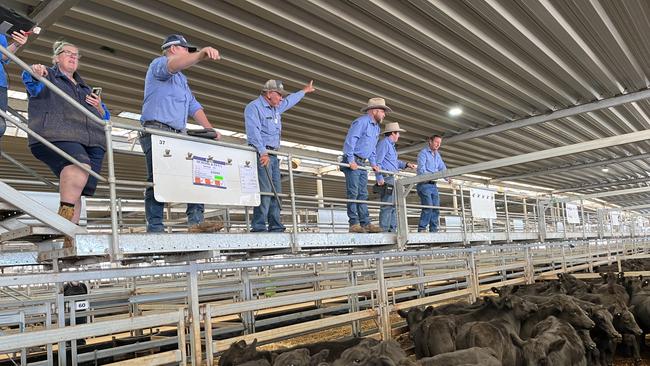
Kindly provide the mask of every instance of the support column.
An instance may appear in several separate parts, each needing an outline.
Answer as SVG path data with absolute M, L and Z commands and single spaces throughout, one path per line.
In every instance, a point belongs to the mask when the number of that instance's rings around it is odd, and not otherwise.
M 505 227 L 506 231 L 506 241 L 509 243 L 513 242 L 512 241 L 511 237 L 510 224 L 510 220 L 508 206 L 508 199 L 507 194 L 504 189 L 503 195 L 504 201 L 504 206 L 506 223 Z
M 324 202 L 322 199 L 324 196 L 324 191 L 322 178 L 322 174 L 317 174 L 316 184 L 317 194 L 318 199 L 319 197 L 318 203 L 318 207 L 320 208 L 324 208 Z
M 390 311 L 390 306 L 388 300 L 388 296 L 385 278 L 384 277 L 384 267 L 383 258 L 377 258 L 377 262 L 376 275 L 378 283 L 378 310 L 380 329 L 382 340 L 386 341 L 392 338 L 391 332 Z
M 195 261 L 189 262 L 188 283 L 188 296 L 190 327 L 191 327 L 190 336 L 190 342 L 192 353 L 192 366 L 201 366 L 202 362 L 201 337 L 199 308 L 198 285 L 197 265 Z

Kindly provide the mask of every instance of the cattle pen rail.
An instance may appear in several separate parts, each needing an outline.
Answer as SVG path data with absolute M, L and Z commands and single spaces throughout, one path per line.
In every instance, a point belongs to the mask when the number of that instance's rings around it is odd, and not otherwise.
M 111 322 L 136 322 L 140 329 L 152 329 L 161 325 L 155 317 L 161 314 L 184 314 L 178 334 L 138 343 L 138 349 L 154 348 L 175 343 L 187 334 L 186 347 L 181 347 L 193 364 L 213 364 L 213 356 L 238 340 L 251 341 L 256 338 L 262 344 L 343 325 L 351 325 L 351 335 L 361 335 L 360 320 L 373 319 L 377 325 L 363 334 L 378 334 L 385 339 L 391 338 L 390 312 L 455 299 L 473 301 L 492 287 L 509 284 L 528 283 L 562 272 L 588 271 L 599 265 L 612 265 L 626 259 L 650 257 L 650 247 L 646 238 L 635 237 L 584 241 L 506 245 L 315 257 L 290 257 L 274 259 L 202 263 L 191 262 L 186 265 L 8 275 L 0 278 L 0 286 L 17 290 L 32 288 L 70 281 L 102 282 L 108 280 L 136 284 L 136 279 L 148 287 L 146 293 L 138 294 L 134 286 L 128 299 L 132 311 L 104 318 L 98 313 L 90 324 L 65 326 L 65 318 L 75 318 L 73 303 L 88 298 L 92 312 L 99 294 L 94 293 L 66 298 L 59 294 L 49 303 L 56 324 L 49 324 L 50 329 L 41 330 L 37 327 L 26 327 L 23 333 L 0 336 L 0 351 L 21 353 L 19 339 L 30 339 L 25 360 L 33 353 L 42 353 L 49 349 L 47 360 L 38 364 L 53 364 L 51 346 L 63 341 L 105 334 Z M 102 350 L 107 356 L 132 351 L 131 347 L 118 347 L 113 351 Z M 176 280 L 154 292 L 155 282 L 161 278 Z M 123 291 L 101 287 L 96 292 L 111 291 L 123 297 Z M 13 310 L 20 310 L 22 302 L 15 301 Z M 154 363 L 157 356 L 149 355 L 148 360 Z M 12 303 L 5 301 L 1 306 L 6 309 Z M 59 357 L 59 364 L 65 364 L 65 357 Z M 41 347 L 31 348 L 37 340 Z M 78 360 L 72 357 L 71 364 L 76 365 Z M 88 359 L 83 353 L 78 359 Z M 171 356 L 166 353 L 160 358 Z

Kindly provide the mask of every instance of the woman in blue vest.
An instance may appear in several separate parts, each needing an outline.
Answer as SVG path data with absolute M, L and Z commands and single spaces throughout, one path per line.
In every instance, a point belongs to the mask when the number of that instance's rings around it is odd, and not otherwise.
M 95 172 L 100 173 L 106 147 L 106 141 L 103 127 L 98 124 L 37 80 L 27 72 L 23 72 L 23 81 L 26 86 L 29 97 L 28 113 L 29 117 L 29 128 Z M 80 55 L 77 46 L 63 41 L 57 41 L 53 47 L 53 67 L 36 64 L 31 66 L 32 72 L 47 79 L 98 117 L 106 120 L 110 119 L 110 114 L 100 97 L 91 93 L 92 89 L 81 77 L 77 71 Z M 60 201 L 59 214 L 74 223 L 78 223 L 81 206 L 81 196 L 93 196 L 98 181 L 82 169 L 75 165 L 29 135 L 28 143 L 32 153 L 35 157 L 45 163 L 60 180 Z M 71 238 L 65 237 L 64 247 L 73 247 Z

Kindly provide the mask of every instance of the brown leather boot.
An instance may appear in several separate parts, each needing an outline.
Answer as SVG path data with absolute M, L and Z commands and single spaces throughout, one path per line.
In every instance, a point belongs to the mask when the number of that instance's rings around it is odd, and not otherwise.
M 74 215 L 74 206 L 60 205 L 58 212 L 59 215 L 68 220 L 71 221 Z M 74 248 L 74 243 L 72 238 L 68 236 L 65 236 L 64 241 L 64 248 Z
M 213 233 L 218 232 L 223 229 L 224 225 L 222 223 L 218 222 L 208 221 L 206 221 L 192 226 L 188 229 L 189 234 L 190 233 Z

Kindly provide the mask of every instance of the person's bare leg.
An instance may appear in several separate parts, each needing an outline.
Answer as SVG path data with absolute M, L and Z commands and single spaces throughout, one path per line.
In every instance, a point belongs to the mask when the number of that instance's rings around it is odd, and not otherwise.
M 76 204 L 79 199 L 88 179 L 89 174 L 75 165 L 68 165 L 61 171 L 60 178 L 60 200 L 67 203 Z M 90 169 L 90 165 L 84 164 L 84 165 Z
M 60 199 L 61 203 L 59 209 L 59 214 L 74 223 L 78 223 L 79 221 L 81 205 L 81 194 L 89 176 L 84 170 L 74 165 L 68 165 L 61 171 L 60 178 L 60 184 L 59 188 L 60 192 Z M 74 244 L 71 237 L 66 236 L 64 240 L 64 248 L 73 248 Z

